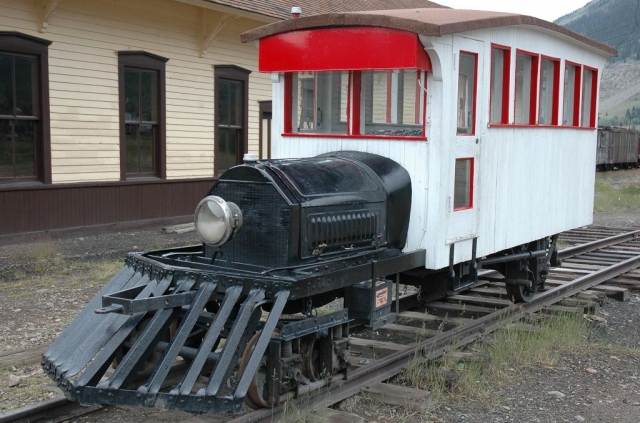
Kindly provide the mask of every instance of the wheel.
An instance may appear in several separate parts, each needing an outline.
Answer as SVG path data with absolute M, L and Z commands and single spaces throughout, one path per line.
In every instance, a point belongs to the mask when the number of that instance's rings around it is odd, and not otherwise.
M 313 335 L 302 340 L 301 350 L 302 348 L 302 369 L 303 375 L 313 382 L 320 380 L 322 377 L 323 369 L 320 368 L 321 365 L 320 360 L 320 343 Z
M 266 385 L 270 379 L 267 374 L 266 362 L 262 359 L 260 365 L 250 384 L 244 400 L 245 404 L 252 409 L 267 408 L 271 407 L 269 399 L 264 396 Z M 238 374 L 241 375 L 247 365 L 252 352 L 260 337 L 262 331 L 255 333 L 249 341 L 242 355 Z M 278 336 L 279 332 L 277 329 L 272 333 L 272 337 Z
M 509 300 L 515 303 L 529 303 L 532 299 L 535 293 L 532 289 L 524 286 L 518 285 L 506 285 L 507 296 Z
M 532 281 L 531 287 L 506 283 L 507 298 L 514 303 L 530 302 L 535 294 L 537 289 L 536 281 Z M 531 280 L 525 261 L 520 260 L 507 263 L 505 276 L 506 280 L 521 280 Z

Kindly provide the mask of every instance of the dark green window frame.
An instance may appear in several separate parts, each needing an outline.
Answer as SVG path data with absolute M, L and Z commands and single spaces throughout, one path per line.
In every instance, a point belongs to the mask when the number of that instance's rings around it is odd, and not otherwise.
M 48 48 L 50 41 L 15 32 L 0 31 L 0 71 L 2 79 L 0 86 L 0 170 L 0 186 L 11 184 L 29 182 L 51 183 L 51 153 L 49 107 Z M 27 71 L 31 75 L 25 78 Z
M 166 179 L 166 114 L 165 65 L 168 59 L 145 52 L 135 51 L 119 52 L 119 87 L 120 109 L 120 162 L 121 180 L 148 177 Z
M 249 75 L 252 71 L 233 65 L 215 65 L 214 70 L 214 108 L 215 112 L 214 119 L 214 176 L 218 177 L 229 168 L 238 164 L 242 163 L 243 154 L 248 152 L 248 111 L 249 99 L 248 95 L 249 85 Z M 233 97 L 237 100 L 234 107 L 226 107 L 220 102 L 225 99 L 230 100 L 229 94 L 231 89 L 235 89 L 238 95 Z M 224 156 L 220 153 L 226 144 L 227 149 L 232 144 L 234 149 L 233 154 L 228 154 Z M 235 162 L 232 157 L 235 156 Z

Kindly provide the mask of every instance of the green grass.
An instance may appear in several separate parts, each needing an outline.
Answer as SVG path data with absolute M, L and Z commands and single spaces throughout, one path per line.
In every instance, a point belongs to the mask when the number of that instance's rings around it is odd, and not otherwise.
M 594 212 L 607 213 L 627 211 L 632 210 L 636 210 L 640 208 L 640 184 L 630 184 L 617 188 L 612 186 L 601 179 L 596 179 L 595 184 L 595 195 Z

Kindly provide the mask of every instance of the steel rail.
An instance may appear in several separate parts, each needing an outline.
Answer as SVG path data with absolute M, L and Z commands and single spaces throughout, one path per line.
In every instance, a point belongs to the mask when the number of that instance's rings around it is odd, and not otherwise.
M 103 408 L 102 406 L 83 406 L 77 403 L 69 401 L 66 397 L 57 397 L 52 399 L 5 412 L 0 415 L 0 423 L 6 423 L 10 422 L 14 423 L 23 422 L 27 423 L 42 422 L 60 422 L 72 419 L 76 417 L 96 411 Z
M 312 394 L 311 398 L 305 400 L 311 405 L 328 406 L 358 393 L 362 387 L 385 380 L 400 373 L 405 366 L 415 359 L 417 353 L 424 360 L 438 357 L 455 346 L 463 346 L 485 335 L 504 324 L 517 320 L 588 288 L 636 268 L 640 267 L 640 255 L 587 275 L 566 284 L 561 285 L 538 295 L 528 304 L 511 306 L 475 320 L 471 324 L 460 327 L 424 341 L 420 344 L 408 347 L 370 365 L 351 372 L 346 380 L 333 382 L 329 391 L 325 389 Z M 17 422 L 60 421 L 91 412 L 102 406 L 86 407 L 69 401 L 63 396 L 9 411 L 0 414 L 0 423 Z M 640 229 L 567 248 L 558 252 L 559 259 L 564 259 L 615 245 L 624 242 L 640 238 Z M 257 410 L 234 419 L 229 423 L 242 423 L 265 422 L 277 419 L 282 411 L 282 407 Z
M 634 230 L 636 231 L 631 231 L 583 244 L 581 244 L 558 251 L 558 258 L 563 259 L 605 248 L 624 242 L 640 238 L 640 230 Z
M 358 393 L 363 387 L 384 381 L 398 374 L 415 359 L 423 360 L 436 358 L 452 348 L 466 345 L 504 325 L 530 315 L 577 293 L 634 269 L 640 267 L 640 255 L 630 258 L 539 294 L 529 303 L 512 305 L 475 320 L 466 325 L 451 330 L 392 354 L 368 366 L 360 368 L 349 374 L 346 380 L 333 383 L 329 390 L 321 390 L 304 399 L 305 406 L 327 406 L 345 399 Z M 277 421 L 281 416 L 283 406 L 273 409 L 257 410 L 234 419 L 229 423 L 251 423 Z

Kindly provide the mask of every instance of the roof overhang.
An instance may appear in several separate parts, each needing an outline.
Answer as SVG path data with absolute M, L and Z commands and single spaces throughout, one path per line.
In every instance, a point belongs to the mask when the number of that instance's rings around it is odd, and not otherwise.
M 260 39 L 259 58 L 259 71 L 264 72 L 333 71 L 342 70 L 405 69 L 431 70 L 431 62 L 421 43 L 417 34 L 393 29 L 368 27 L 348 27 L 346 28 L 328 28 L 281 33 Z
M 428 36 L 442 36 L 447 34 L 460 33 L 489 28 L 512 26 L 531 26 L 557 34 L 575 43 L 588 46 L 603 56 L 608 57 L 617 55 L 617 51 L 611 47 L 552 23 L 533 17 L 509 13 L 437 8 L 426 8 L 424 9 L 408 9 L 369 11 L 342 13 L 332 13 L 282 21 L 260 27 L 242 34 L 241 38 L 243 42 L 252 41 L 281 33 L 311 29 L 338 27 L 367 26 L 402 30 Z
M 231 15 L 249 19 L 265 23 L 272 23 L 280 21 L 281 19 L 276 17 L 254 12 L 247 8 L 237 7 L 233 7 L 209 0 L 173 0 L 182 3 L 187 4 L 205 9 L 212 10 Z

